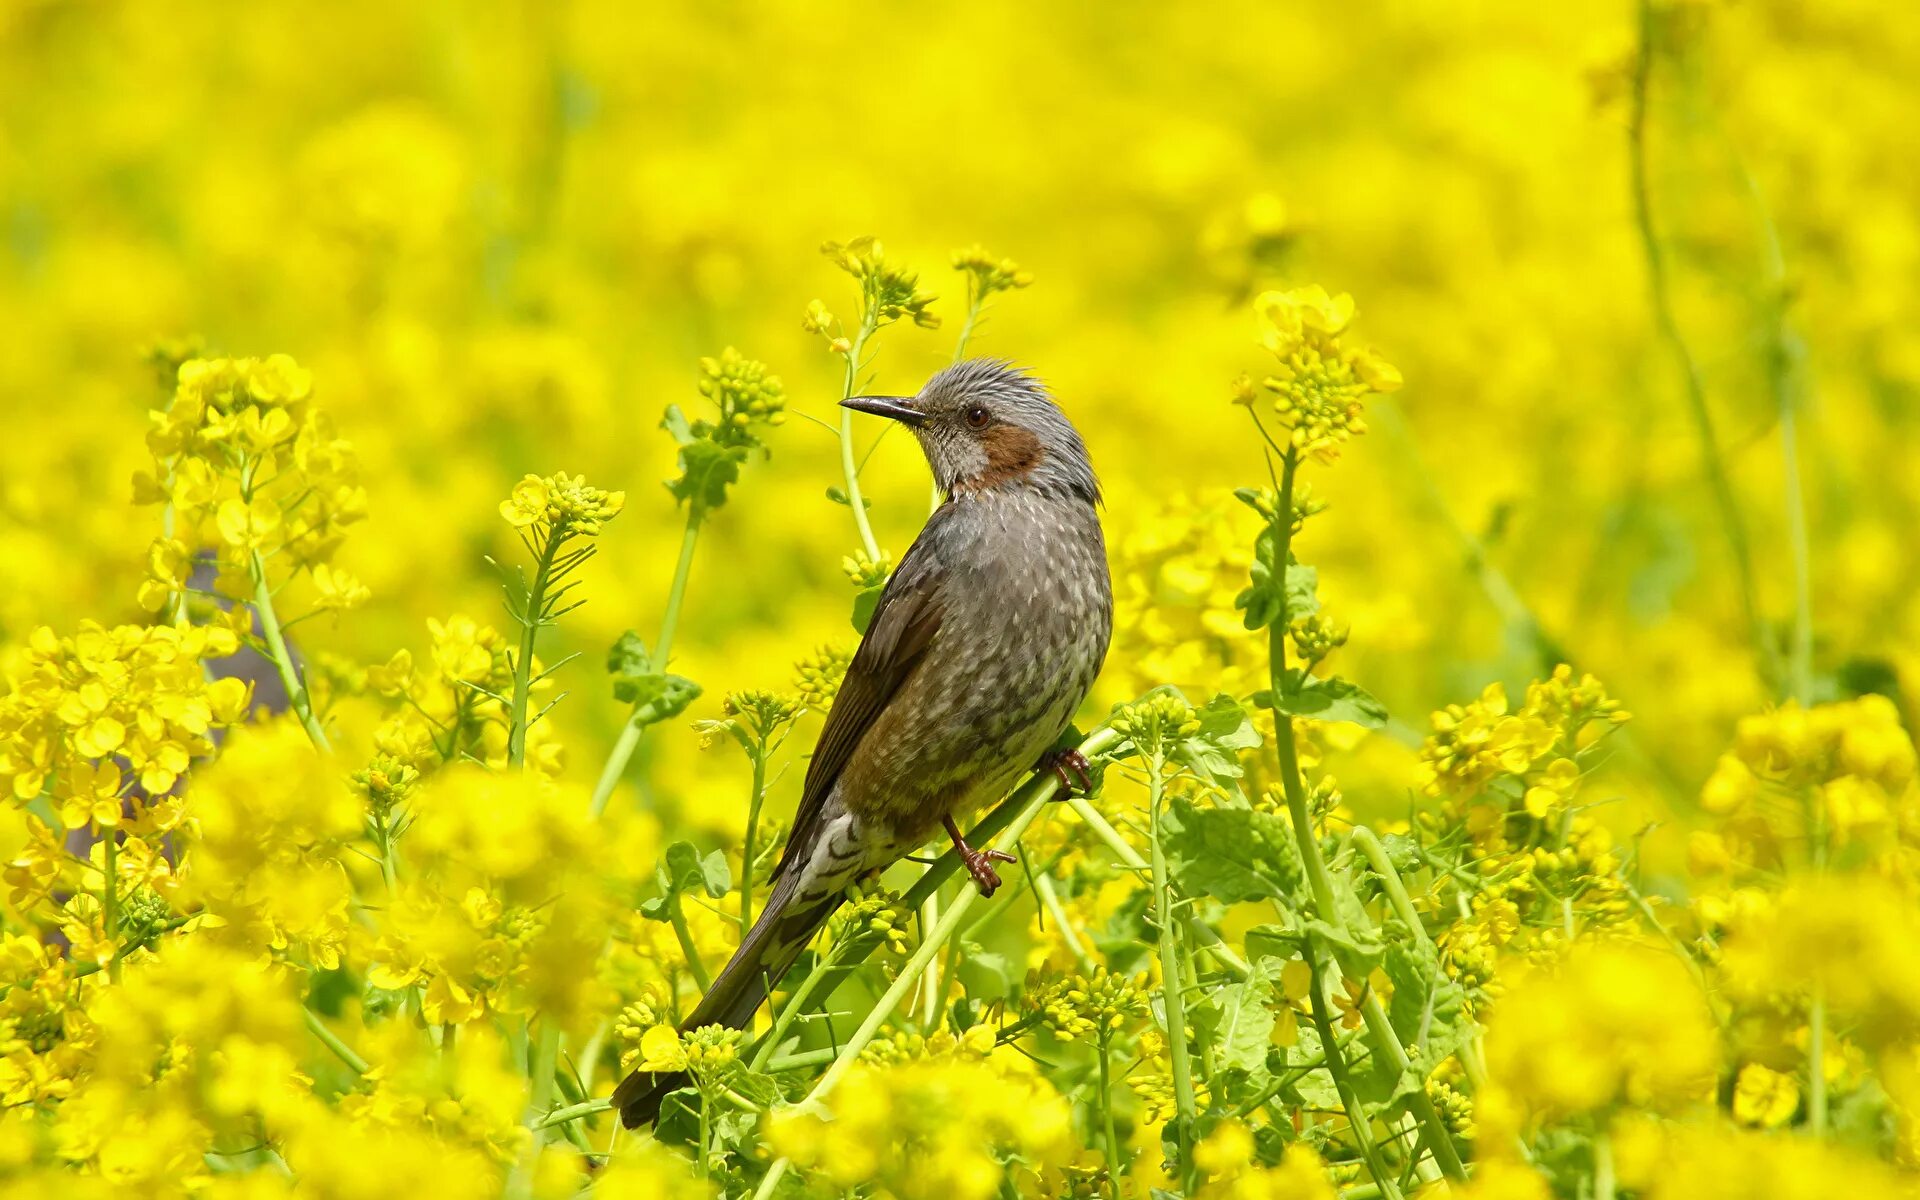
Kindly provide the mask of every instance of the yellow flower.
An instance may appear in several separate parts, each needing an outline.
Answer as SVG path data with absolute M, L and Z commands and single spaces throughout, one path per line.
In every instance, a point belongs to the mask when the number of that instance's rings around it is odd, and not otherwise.
M 656 1025 L 646 1031 L 640 1042 L 640 1057 L 637 1069 L 653 1072 L 674 1072 L 686 1070 L 688 1064 L 687 1055 L 678 1030 L 671 1025 Z
M 111 762 L 95 764 L 83 761 L 73 763 L 68 769 L 56 792 L 60 800 L 59 811 L 60 821 L 69 829 L 85 828 L 91 824 L 106 827 L 118 825 L 122 807 L 121 793 L 122 777 L 119 768 Z
M 1369 394 L 1394 391 L 1402 384 L 1399 372 L 1376 354 L 1344 348 L 1341 339 L 1355 311 L 1352 297 L 1344 293 L 1332 297 L 1318 284 L 1289 291 L 1261 293 L 1254 306 L 1266 325 L 1260 343 L 1279 361 L 1276 371 L 1262 381 L 1265 389 L 1274 395 L 1273 410 L 1289 432 L 1292 448 L 1330 462 L 1346 440 L 1365 431 L 1362 400 Z
M 547 518 L 549 495 L 548 485 L 540 477 L 529 474 L 514 486 L 508 499 L 500 504 L 501 515 L 510 524 L 517 528 L 529 527 Z
M 1522 972 L 1495 1004 L 1488 1021 L 1486 1053 L 1492 1097 L 1483 1115 L 1484 1124 L 1564 1119 L 1622 1102 L 1668 1111 L 1710 1097 L 1718 1056 L 1717 1032 L 1697 982 L 1674 956 L 1628 943 L 1581 943 L 1571 946 L 1563 960 Z
M 1794 1076 L 1774 1071 L 1758 1063 L 1749 1063 L 1742 1068 L 1736 1080 L 1732 1108 L 1734 1118 L 1743 1124 L 1763 1128 L 1776 1128 L 1786 1123 L 1798 1109 L 1800 1096 L 1799 1086 Z

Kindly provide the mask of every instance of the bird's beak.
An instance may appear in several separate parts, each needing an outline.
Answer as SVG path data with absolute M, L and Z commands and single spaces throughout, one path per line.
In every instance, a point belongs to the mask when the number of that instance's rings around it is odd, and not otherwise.
M 872 396 L 857 396 L 841 400 L 842 406 L 861 412 L 900 421 L 910 426 L 918 426 L 926 420 L 925 414 L 911 405 L 908 397 Z

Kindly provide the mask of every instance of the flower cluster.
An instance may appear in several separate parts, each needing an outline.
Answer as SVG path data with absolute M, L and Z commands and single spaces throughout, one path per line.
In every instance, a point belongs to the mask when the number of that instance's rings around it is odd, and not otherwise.
M 0 773 L 16 803 L 30 803 L 53 785 L 62 823 L 69 828 L 117 824 L 124 809 L 123 798 L 136 785 L 164 811 L 164 798 L 194 759 L 212 752 L 212 732 L 245 716 L 251 691 L 240 678 L 208 680 L 204 663 L 234 653 L 239 643 L 229 627 L 104 626 L 84 621 L 74 635 L 62 637 L 45 627 L 34 630 L 10 677 L 11 688 L 0 700 Z
M 1145 1012 L 1144 976 L 1128 977 L 1111 973 L 1104 966 L 1096 969 L 1092 975 L 1061 978 L 1036 990 L 1033 1002 L 1050 1029 L 1063 1038 L 1073 1040 L 1091 1036 L 1104 1042 Z
M 529 531 L 536 540 L 544 541 L 552 535 L 568 533 L 586 537 L 597 536 L 605 522 L 617 515 L 625 505 L 625 493 L 607 491 L 589 486 L 584 479 L 563 473 L 543 478 L 530 474 L 515 485 L 509 498 L 500 504 L 500 514 L 512 527 Z
M 929 309 L 936 297 L 920 290 L 916 273 L 887 263 L 881 242 L 872 237 L 864 236 L 845 243 L 829 241 L 822 245 L 822 253 L 835 265 L 858 281 L 861 289 L 863 325 L 870 330 L 907 316 L 921 328 L 938 328 L 941 318 Z M 810 309 L 807 322 L 810 328 L 825 330 L 831 319 L 821 308 Z
M 1354 314 L 1354 303 L 1350 295 L 1329 296 L 1317 285 L 1288 291 L 1262 293 L 1255 306 L 1265 324 L 1261 343 L 1277 359 L 1278 367 L 1260 385 L 1273 396 L 1272 409 L 1288 432 L 1291 447 L 1327 463 L 1336 458 L 1341 444 L 1366 430 L 1363 401 L 1368 395 L 1396 391 L 1402 383 L 1399 371 L 1370 350 L 1355 350 L 1343 344 L 1343 336 Z M 1236 401 L 1251 406 L 1256 396 L 1249 385 L 1236 389 Z
M 139 591 L 142 605 L 158 612 L 187 590 L 191 566 L 202 552 L 211 552 L 219 569 L 218 587 L 229 597 L 250 597 L 267 577 L 268 559 L 286 563 L 294 573 L 311 572 L 326 606 L 338 608 L 365 598 L 359 584 L 330 562 L 348 528 L 366 516 L 366 494 L 359 482 L 352 447 L 336 435 L 328 418 L 312 401 L 312 376 L 289 356 L 276 354 L 265 358 L 200 358 L 181 362 L 169 405 L 150 413 L 149 447 L 154 467 L 135 476 L 135 501 L 168 506 L 174 533 L 156 540 L 150 552 L 148 578 Z

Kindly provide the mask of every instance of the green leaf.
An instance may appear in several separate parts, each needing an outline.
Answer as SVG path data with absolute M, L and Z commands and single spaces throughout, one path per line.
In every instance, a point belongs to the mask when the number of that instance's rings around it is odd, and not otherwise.
M 692 701 L 702 694 L 702 687 L 690 680 L 674 674 L 648 674 L 617 679 L 614 688 L 616 699 L 636 705 L 629 721 L 635 725 L 643 727 L 671 719 L 685 710 Z
M 1285 674 L 1281 691 L 1262 690 L 1252 698 L 1255 704 L 1292 716 L 1328 722 L 1352 723 L 1368 729 L 1383 728 L 1389 715 L 1383 705 L 1368 693 L 1349 681 L 1337 677 L 1321 678 L 1310 675 L 1297 668 L 1288 668 Z
M 607 658 L 607 671 L 618 678 L 644 676 L 653 672 L 651 655 L 644 642 L 634 630 L 624 631 L 610 649 Z
M 1343 1107 L 1337 1086 L 1328 1070 L 1321 1066 L 1310 1069 L 1282 1091 L 1300 1107 L 1334 1110 Z M 1296 1070 L 1322 1059 L 1322 1044 L 1316 1027 L 1304 1018 L 1299 1023 L 1295 1044 L 1287 1049 L 1286 1057 L 1288 1066 Z
M 965 987 L 967 994 L 982 1002 L 991 1002 L 1011 996 L 1016 975 L 1013 964 L 1005 954 L 985 950 L 976 943 L 964 942 L 961 946 L 961 956 L 954 968 L 954 975 Z
M 738 479 L 740 466 L 748 456 L 748 447 L 722 445 L 708 437 L 698 436 L 681 446 L 678 459 L 681 470 L 679 478 L 667 482 L 666 486 L 677 500 L 689 502 L 709 510 L 716 509 L 724 505 L 728 488 Z
M 666 850 L 656 871 L 656 877 L 663 891 L 670 895 L 688 891 L 703 885 L 705 876 L 699 852 L 691 843 L 683 840 L 672 843 Z
M 1260 746 L 1261 739 L 1244 707 L 1231 696 L 1220 694 L 1196 711 L 1201 726 L 1199 731 L 1172 748 L 1172 758 L 1224 789 L 1243 775 L 1239 752 Z
M 854 629 L 864 635 L 870 623 L 886 586 L 884 582 L 861 591 L 855 596 L 851 619 Z
M 1276 815 L 1238 808 L 1199 808 L 1183 797 L 1174 797 L 1163 820 L 1163 841 L 1171 875 L 1188 896 L 1207 895 L 1229 903 L 1257 899 L 1272 899 L 1290 903 L 1303 880 L 1303 870 L 1288 822 Z
M 1337 927 L 1316 917 L 1302 922 L 1302 929 L 1315 940 L 1323 944 L 1330 950 L 1346 976 L 1356 980 L 1364 980 L 1373 969 L 1381 964 L 1386 951 L 1386 945 L 1378 931 L 1356 932 L 1352 929 Z
M 1215 1047 L 1219 1066 L 1255 1074 L 1264 1070 L 1276 1020 L 1271 1004 L 1281 962 L 1268 957 L 1254 964 L 1247 979 L 1215 991 L 1212 1000 L 1218 1010 Z
M 725 853 L 721 850 L 717 849 L 710 852 L 700 860 L 701 879 L 708 896 L 717 899 L 723 897 L 731 890 L 732 884 L 730 868 Z
M 696 440 L 697 436 L 683 411 L 676 405 L 669 405 L 664 412 L 660 427 L 668 432 L 677 445 L 685 446 Z
M 1254 560 L 1249 569 L 1250 585 L 1236 597 L 1236 607 L 1244 611 L 1243 623 L 1249 631 L 1264 628 L 1279 620 L 1283 612 L 1289 621 L 1318 612 L 1316 569 L 1290 559 L 1282 571 L 1277 562 L 1277 543 L 1272 525 L 1267 525 L 1256 539 Z
M 1471 1019 L 1465 1012 L 1463 987 L 1444 973 L 1430 942 L 1413 939 L 1396 920 L 1386 926 L 1386 948 L 1381 968 L 1394 986 L 1388 1006 L 1389 1017 L 1413 1060 L 1415 1080 L 1421 1084 L 1434 1067 L 1461 1048 L 1471 1033 Z

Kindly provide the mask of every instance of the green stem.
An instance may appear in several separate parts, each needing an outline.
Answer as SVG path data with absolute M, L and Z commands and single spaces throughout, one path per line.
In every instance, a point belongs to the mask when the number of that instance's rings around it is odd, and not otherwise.
M 1179 1122 L 1175 1134 L 1182 1174 L 1190 1176 L 1194 1169 L 1191 1144 L 1198 1111 L 1191 1074 L 1178 941 L 1178 923 L 1173 910 L 1174 899 L 1160 831 L 1164 794 L 1164 760 L 1157 750 L 1149 762 L 1150 818 L 1152 829 L 1150 839 L 1154 895 L 1167 1041 Z
M 1411 937 L 1424 954 L 1438 954 L 1398 872 L 1377 836 L 1368 826 L 1355 826 L 1352 835 L 1352 842 L 1359 847 L 1381 881 L 1393 909 L 1407 927 Z
M 1764 677 L 1771 683 L 1776 674 L 1775 655 L 1761 615 L 1748 535 L 1718 443 L 1717 433 L 1699 367 L 1681 331 L 1671 303 L 1666 260 L 1655 225 L 1647 165 L 1647 124 L 1656 21 L 1653 0 L 1638 0 L 1638 44 L 1632 71 L 1629 123 L 1629 167 L 1635 221 L 1647 270 L 1649 291 L 1656 327 L 1682 374 L 1688 407 L 1700 443 L 1702 462 L 1734 562 L 1746 624 Z
M 289 704 L 314 745 L 323 751 L 331 752 L 330 743 L 313 710 L 309 693 L 292 660 L 273 602 L 271 589 L 268 585 L 264 560 L 255 550 L 251 553 L 250 570 L 254 585 L 253 607 L 260 623 L 269 652 L 289 699 Z
M 356 1074 L 364 1075 L 371 1069 L 370 1064 L 331 1029 L 318 1014 L 302 1005 L 302 1013 L 305 1024 L 318 1040 Z
M 1330 983 L 1326 970 L 1327 957 L 1316 938 L 1309 937 L 1308 963 L 1312 970 L 1310 997 L 1313 1020 L 1321 1042 L 1328 1070 L 1333 1079 L 1359 1150 L 1377 1187 L 1387 1200 L 1400 1200 L 1402 1194 L 1394 1175 L 1381 1156 L 1363 1106 L 1353 1085 L 1331 1021 L 1325 992 Z
M 1593 1140 L 1594 1178 L 1593 1192 L 1595 1200 L 1616 1200 L 1615 1168 L 1609 1131 L 1600 1131 Z
M 1801 473 L 1797 431 L 1800 404 L 1796 384 L 1802 348 L 1786 321 L 1789 296 L 1785 265 L 1778 232 L 1756 181 L 1742 166 L 1742 175 L 1757 214 L 1762 235 L 1767 319 L 1766 374 L 1780 425 L 1782 486 L 1793 575 L 1795 604 L 1787 668 L 1789 695 L 1804 707 L 1811 702 L 1813 641 L 1810 548 L 1804 487 Z
M 103 827 L 101 831 L 103 840 L 104 872 L 102 904 L 105 937 L 112 950 L 109 966 L 110 978 L 117 983 L 121 978 L 121 957 L 119 926 L 120 922 L 117 873 L 117 853 L 118 831 L 113 827 Z
M 750 1064 L 754 1071 L 768 1069 L 774 1050 L 784 1041 L 794 1023 L 811 1002 L 820 982 L 839 966 L 830 950 L 817 958 L 812 969 L 779 1012 L 769 1032 L 760 1040 Z
M 1033 878 L 1035 891 L 1049 915 L 1055 922 L 1067 947 L 1084 970 L 1091 971 L 1098 965 L 1092 955 L 1076 933 L 1049 875 L 1036 872 Z
M 859 483 L 859 472 L 854 456 L 852 410 L 842 406 L 840 410 L 840 447 L 846 497 L 853 514 L 862 545 L 869 559 L 878 562 L 880 550 L 871 528 Z M 867 315 L 863 320 L 846 355 L 846 365 L 841 399 L 853 397 L 863 349 L 874 328 L 871 317 Z
M 383 881 L 390 898 L 397 893 L 397 863 L 394 851 L 394 841 L 391 825 L 393 815 L 390 811 L 380 818 L 379 833 L 379 841 L 380 862 Z
M 532 682 L 532 665 L 537 634 L 545 619 L 546 594 L 553 560 L 564 538 L 563 527 L 550 528 L 535 569 L 532 583 L 524 599 L 524 610 L 519 614 L 522 630 L 520 653 L 513 666 L 514 672 L 508 738 L 508 763 L 511 768 L 524 767 Z
M 653 654 L 655 669 L 664 671 L 668 663 L 690 575 L 699 533 L 705 517 L 705 506 L 697 501 L 689 501 L 689 511 L 673 579 L 669 592 Z
M 752 754 L 753 765 L 750 804 L 744 837 L 741 882 L 741 906 L 739 926 L 743 941 L 753 924 L 753 899 L 757 825 L 765 794 L 766 747 L 762 744 Z
M 776 1073 L 823 1065 L 832 1061 L 838 1053 L 837 1047 L 825 1047 L 814 1050 L 797 1052 L 793 1054 L 771 1058 L 765 1065 L 765 1070 L 769 1073 Z
M 699 1109 L 699 1128 L 697 1152 L 697 1170 L 699 1178 L 704 1181 L 710 1178 L 711 1116 L 712 1103 L 702 1091 Z
M 1299 762 L 1293 718 L 1286 713 L 1275 711 L 1275 746 L 1287 807 L 1305 869 L 1317 916 L 1335 929 L 1344 930 L 1347 922 L 1337 903 L 1330 869 L 1315 833 Z M 1440 1115 L 1422 1088 L 1409 1099 L 1409 1107 L 1422 1125 L 1424 1138 L 1436 1163 L 1450 1179 L 1465 1179 L 1465 1168 Z M 1292 496 L 1299 461 L 1297 452 L 1289 448 L 1285 454 L 1274 518 L 1275 562 L 1282 571 L 1291 566 Z M 1369 996 L 1362 1009 L 1375 1052 L 1400 1071 L 1406 1071 L 1411 1062 L 1378 997 Z M 1286 631 L 1290 620 L 1283 587 L 1279 612 L 1269 630 L 1270 676 L 1276 694 L 1284 688 Z M 1349 1119 L 1357 1128 L 1366 1122 L 1364 1111 L 1349 1108 Z M 1338 1058 L 1337 1051 L 1329 1050 L 1329 1063 Z
M 1150 865 L 1084 797 L 1069 794 L 1065 801 L 1123 864 L 1133 870 L 1145 872 L 1152 870 Z M 1190 937 L 1236 980 L 1245 980 L 1250 974 L 1250 965 L 1227 945 L 1221 935 L 1203 920 L 1189 913 L 1183 917 L 1183 923 Z
M 541 1018 L 539 1031 L 534 1043 L 530 1065 L 530 1097 L 525 1124 L 532 1133 L 508 1183 L 507 1194 L 513 1197 L 531 1196 L 534 1170 L 549 1128 L 559 1053 L 560 1028 L 551 1018 Z
M 601 1098 L 589 1100 L 569 1106 L 557 1109 L 536 1121 L 533 1127 L 537 1130 L 549 1129 L 573 1121 L 593 1116 L 612 1109 L 611 1099 Z
M 1121 1200 L 1123 1172 L 1113 1113 L 1112 1096 L 1112 1085 L 1110 1077 L 1110 1038 L 1103 1033 L 1099 1040 L 1100 1105 L 1104 1136 L 1104 1144 L 1111 1200 Z
M 943 945 L 961 925 L 972 904 L 981 896 L 972 888 L 960 890 L 936 926 L 921 943 L 889 987 L 808 1094 L 803 1104 L 816 1105 L 823 1101 L 841 1081 L 862 1052 L 913 987 Z M 1044 783 L 1014 814 L 1003 835 L 993 843 L 995 848 L 1004 849 L 1014 846 L 1045 807 L 1049 791 Z M 772 1165 L 755 1194 L 756 1200 L 771 1196 L 788 1167 L 788 1159 L 778 1158 Z
M 667 906 L 671 923 L 688 965 L 701 991 L 707 991 L 711 986 L 711 977 L 693 941 L 679 897 L 675 895 Z
M 952 362 L 956 365 L 964 359 L 965 353 L 982 307 L 982 297 L 978 296 L 972 275 L 968 281 L 968 302 L 966 315 L 957 340 Z
M 659 636 L 652 654 L 655 670 L 664 670 L 667 664 L 689 578 L 699 531 L 704 518 L 704 508 L 698 502 L 690 501 L 687 521 L 674 577 L 670 586 Z M 592 797 L 590 815 L 597 820 L 602 814 L 623 776 L 645 728 L 633 720 L 640 704 L 636 702 L 603 766 Z
M 933 1033 L 940 1014 L 941 1000 L 943 996 L 944 976 L 942 961 L 936 956 L 925 977 L 923 991 L 924 1003 L 921 1024 L 928 1034 Z M 919 909 L 920 926 L 924 934 L 938 924 L 940 912 L 939 897 L 936 893 L 927 897 Z

